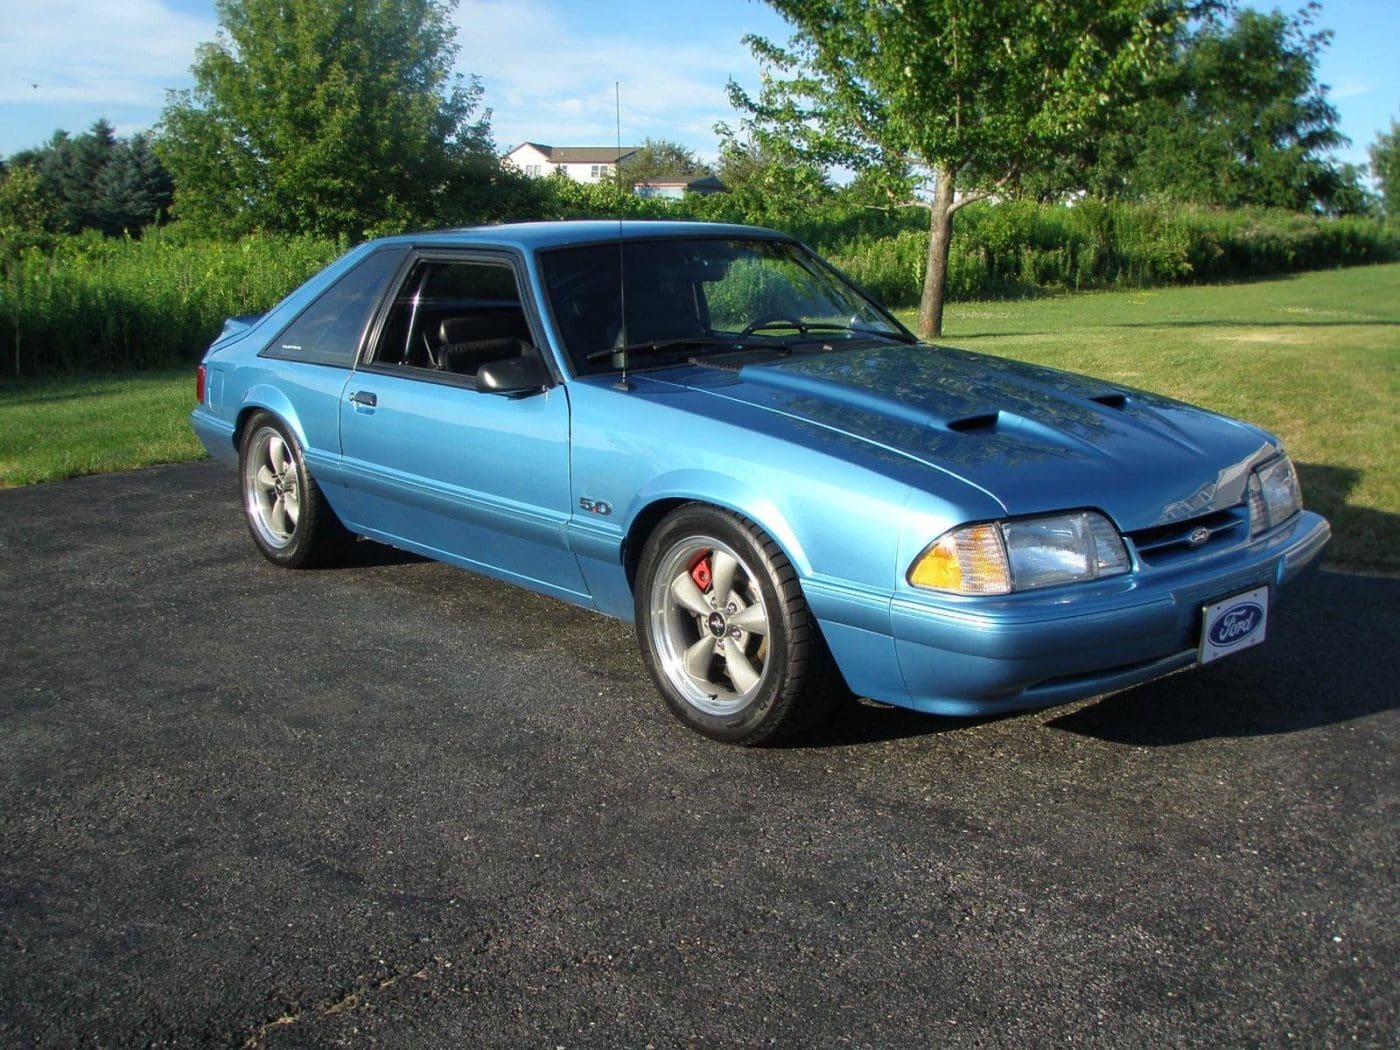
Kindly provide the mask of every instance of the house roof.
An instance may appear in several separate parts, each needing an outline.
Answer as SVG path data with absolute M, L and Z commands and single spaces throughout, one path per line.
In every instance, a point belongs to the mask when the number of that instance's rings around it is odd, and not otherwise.
M 558 147 L 527 141 L 516 147 L 508 155 L 512 155 L 526 146 L 532 147 L 545 156 L 551 163 L 562 164 L 566 163 L 615 164 L 637 152 L 638 146 L 568 146 Z

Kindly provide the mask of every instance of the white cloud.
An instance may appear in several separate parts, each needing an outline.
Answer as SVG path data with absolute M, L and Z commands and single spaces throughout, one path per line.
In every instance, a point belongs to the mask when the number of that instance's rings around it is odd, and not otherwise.
M 679 4 L 593 7 L 592 0 L 463 0 L 453 17 L 459 31 L 458 70 L 482 76 L 497 146 L 505 150 L 528 138 L 556 145 L 605 144 L 615 140 L 614 82 L 621 83 L 622 137 L 630 145 L 648 137 L 676 139 L 705 156 L 714 157 L 713 123 L 734 118 L 723 89 L 731 76 L 754 87 L 758 67 L 739 37 L 748 28 L 766 28 L 776 16 L 761 4 L 721 0 L 716 10 Z M 218 35 L 212 0 L 190 13 L 189 0 L 176 7 L 173 0 L 2 0 L 5 10 L 0 19 L 0 152 L 41 142 L 57 125 L 80 129 L 102 114 L 125 126 L 148 127 L 157 120 L 167 89 L 188 86 L 196 46 Z M 603 25 L 601 10 L 619 11 L 619 25 Z
M 1360 97 L 1370 94 L 1373 89 L 1370 84 L 1357 80 L 1347 80 L 1329 90 L 1329 97 L 1334 100 L 1341 100 Z
M 216 22 L 169 9 L 158 0 L 123 0 L 119 3 L 96 0 L 9 0 L 0 35 L 0 103 L 29 106 L 55 106 L 68 104 L 149 105 L 163 101 L 163 91 L 186 81 L 197 43 L 214 38 Z
M 683 43 L 644 39 L 632 25 L 608 32 L 584 27 L 566 4 L 537 0 L 464 0 L 456 13 L 461 48 L 458 68 L 482 76 L 486 104 L 494 109 L 493 132 L 503 152 L 527 138 L 553 145 L 611 144 L 616 138 L 615 83 L 620 83 L 622 139 L 630 145 L 649 137 L 675 139 L 705 154 L 714 155 L 713 123 L 733 117 L 724 88 L 730 76 L 753 78 L 757 68 L 734 27 L 712 27 L 693 9 L 678 8 L 678 18 L 695 18 L 698 29 Z

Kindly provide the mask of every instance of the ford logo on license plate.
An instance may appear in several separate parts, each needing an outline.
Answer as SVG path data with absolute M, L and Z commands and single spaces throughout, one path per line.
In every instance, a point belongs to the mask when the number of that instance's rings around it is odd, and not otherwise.
M 1260 588 L 1232 596 L 1204 607 L 1200 654 L 1201 662 L 1207 662 L 1232 652 L 1255 645 L 1264 640 L 1268 606 L 1268 587 Z
M 1242 602 L 1225 610 L 1216 620 L 1210 630 L 1209 639 L 1215 646 L 1227 646 L 1241 640 L 1255 629 L 1263 620 L 1263 608 L 1255 602 Z

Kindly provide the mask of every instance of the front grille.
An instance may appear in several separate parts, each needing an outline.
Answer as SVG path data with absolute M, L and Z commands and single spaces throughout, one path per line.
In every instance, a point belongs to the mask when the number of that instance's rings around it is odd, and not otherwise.
M 1247 541 L 1249 534 L 1249 517 L 1245 506 L 1242 504 L 1228 509 L 1170 524 L 1140 530 L 1127 534 L 1140 558 L 1147 565 L 1160 565 L 1234 546 Z

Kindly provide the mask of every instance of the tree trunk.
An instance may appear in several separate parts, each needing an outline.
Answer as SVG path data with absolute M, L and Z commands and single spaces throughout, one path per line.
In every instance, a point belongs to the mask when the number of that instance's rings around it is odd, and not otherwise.
M 955 186 L 954 173 L 948 169 L 938 167 L 935 171 L 935 191 L 930 216 L 930 233 L 926 271 L 922 291 L 916 335 L 925 340 L 941 337 L 945 289 L 951 240 Z

